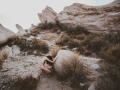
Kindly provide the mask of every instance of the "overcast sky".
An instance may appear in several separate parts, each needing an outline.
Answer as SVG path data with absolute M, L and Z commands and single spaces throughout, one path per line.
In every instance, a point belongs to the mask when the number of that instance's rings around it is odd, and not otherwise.
M 35 24 L 35 25 L 40 22 L 38 17 L 37 14 L 37 13 L 41 13 L 43 9 L 47 6 L 49 6 L 53 8 L 53 10 L 57 12 L 58 13 L 63 10 L 64 7 L 67 6 L 68 6 L 74 3 L 81 3 L 83 4 L 95 6 L 108 4 L 109 3 L 115 0 L 0 0 L 0 23 L 7 28 L 8 28 L 13 31 L 16 32 L 17 32 L 17 30 L 15 26 L 15 24 L 19 24 L 20 25 L 25 29 L 30 28 L 31 24 Z

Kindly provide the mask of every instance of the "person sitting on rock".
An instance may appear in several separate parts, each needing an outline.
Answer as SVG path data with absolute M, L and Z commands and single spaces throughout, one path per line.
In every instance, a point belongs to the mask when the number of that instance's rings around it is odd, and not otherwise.
M 56 59 L 52 60 L 49 59 L 47 56 L 43 57 L 40 64 L 40 69 L 42 71 L 42 73 L 44 72 L 44 73 L 51 73 L 52 67 L 53 65 L 52 64 L 54 64 L 54 63 Z M 49 64 L 48 66 L 45 66 L 45 63 L 48 63 Z M 49 64 L 50 63 L 50 64 Z

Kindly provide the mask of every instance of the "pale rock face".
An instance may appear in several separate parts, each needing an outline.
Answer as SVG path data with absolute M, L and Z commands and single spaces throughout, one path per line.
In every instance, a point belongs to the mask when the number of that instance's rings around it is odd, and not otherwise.
M 38 16 L 41 22 L 41 23 L 45 23 L 46 20 L 48 23 L 50 22 L 54 23 L 56 18 L 57 14 L 52 8 L 47 6 L 42 12 L 43 13 L 38 13 Z
M 89 6 L 77 3 L 74 3 L 73 5 L 65 7 L 63 11 L 58 14 L 57 19 L 62 23 L 73 25 L 79 25 L 85 27 L 89 30 L 119 30 L 120 26 L 120 23 L 118 21 L 120 17 L 120 5 L 114 2 L 114 4 L 112 3 L 107 5 L 101 6 Z M 118 2 L 119 2 L 119 0 L 115 1 Z
M 86 28 L 91 31 L 99 31 L 104 30 L 102 31 L 108 30 L 106 31 L 111 30 L 119 30 L 120 26 L 119 20 L 120 18 L 120 0 L 115 0 L 115 1 L 109 4 L 101 6 L 90 6 L 82 4 L 76 3 L 75 3 L 70 6 L 65 7 L 63 11 L 62 11 L 58 14 L 55 13 L 50 7 L 46 7 L 45 10 L 42 11 L 42 14 L 38 14 L 39 17 L 42 23 L 43 23 L 47 20 L 49 22 L 55 22 L 55 20 L 59 20 L 62 24 L 63 23 L 70 25 L 77 26 L 77 25 L 82 26 Z
M 58 52 L 56 58 L 55 56 L 56 60 L 54 64 L 54 68 L 56 72 L 61 73 L 64 69 L 62 66 L 62 62 L 64 62 L 64 60 L 68 60 L 70 59 L 70 57 L 71 59 L 74 54 L 73 52 L 66 50 L 61 50 L 59 51 Z M 68 58 L 69 58 L 69 59 L 68 59 Z
M 27 33 L 26 32 L 19 24 L 18 24 L 16 24 L 16 28 L 18 29 L 17 36 L 22 36 Z
M 15 33 L 8 29 L 4 27 L 0 24 L 0 44 L 2 44 L 6 42 L 7 42 L 8 39 L 15 37 Z

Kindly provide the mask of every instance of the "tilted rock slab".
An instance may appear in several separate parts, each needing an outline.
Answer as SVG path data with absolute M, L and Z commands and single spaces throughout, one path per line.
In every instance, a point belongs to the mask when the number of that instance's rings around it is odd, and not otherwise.
M 18 29 L 17 36 L 22 36 L 27 33 L 26 32 L 19 24 L 18 24 L 16 24 L 16 28 Z
M 38 16 L 41 22 L 41 23 L 45 23 L 47 20 L 48 24 L 50 22 L 54 23 L 56 18 L 57 14 L 51 7 L 46 6 L 46 7 L 43 11 L 42 9 L 42 13 L 38 13 Z
M 10 39 L 14 37 L 15 37 L 15 33 L 10 30 L 6 28 L 0 24 L 0 44 L 4 44 L 6 42 Z

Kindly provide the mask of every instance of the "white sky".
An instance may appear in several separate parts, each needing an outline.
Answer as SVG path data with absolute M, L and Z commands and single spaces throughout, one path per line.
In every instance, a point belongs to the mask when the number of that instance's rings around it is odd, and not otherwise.
M 68 6 L 74 3 L 80 3 L 90 5 L 96 6 L 100 5 L 104 5 L 109 3 L 115 0 L 0 0 L 0 23 L 7 28 L 8 28 L 16 33 L 17 31 L 16 26 L 15 28 L 15 24 L 19 24 L 20 25 L 25 29 L 30 28 L 31 24 L 35 24 L 35 25 L 40 22 L 38 17 L 37 14 L 37 13 L 41 13 L 43 9 L 47 6 L 49 6 L 53 8 L 53 10 L 57 12 L 58 13 L 63 10 L 64 7 L 67 6 Z

